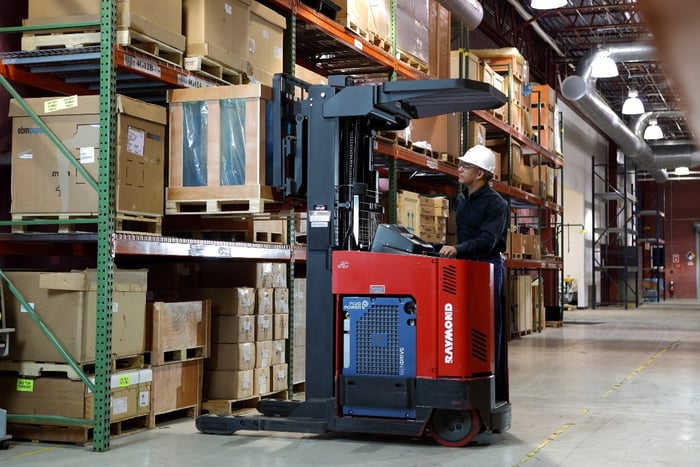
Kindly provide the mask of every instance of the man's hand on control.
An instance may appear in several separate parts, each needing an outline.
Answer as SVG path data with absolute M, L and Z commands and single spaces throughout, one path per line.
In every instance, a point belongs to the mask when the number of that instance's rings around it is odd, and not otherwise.
M 450 258 L 455 258 L 457 255 L 457 250 L 454 246 L 450 246 L 446 245 L 440 249 L 439 254 L 441 257 Z

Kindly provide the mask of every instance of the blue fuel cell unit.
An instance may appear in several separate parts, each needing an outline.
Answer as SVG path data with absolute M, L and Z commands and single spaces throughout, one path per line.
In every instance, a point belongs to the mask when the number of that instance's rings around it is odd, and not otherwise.
M 399 380 L 412 381 L 416 375 L 416 310 L 415 301 L 410 297 L 383 297 L 347 296 L 342 298 L 342 308 L 344 312 L 343 375 L 376 378 L 377 391 L 384 385 Z M 415 418 L 415 409 L 400 408 L 343 406 L 344 415 L 354 415 L 407 418 Z

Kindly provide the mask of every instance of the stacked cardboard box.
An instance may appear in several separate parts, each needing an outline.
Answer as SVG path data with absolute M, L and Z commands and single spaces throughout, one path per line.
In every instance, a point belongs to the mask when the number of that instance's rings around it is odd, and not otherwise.
M 117 26 L 120 31 L 134 32 L 147 37 L 146 41 L 158 43 L 180 51 L 185 50 L 185 38 L 182 34 L 182 0 L 117 0 Z M 89 21 L 99 21 L 101 12 L 101 0 L 28 0 L 27 5 L 27 13 L 26 26 L 37 26 L 53 24 L 68 24 Z M 38 36 L 35 32 L 24 34 L 22 42 L 23 50 L 33 50 L 37 39 L 58 41 L 62 39 L 56 32 L 72 33 L 76 32 L 83 33 L 82 29 L 69 28 L 61 30 L 52 30 L 50 35 L 40 31 Z M 45 42 L 45 46 L 57 46 L 60 42 Z M 95 32 L 96 36 L 99 43 L 99 32 Z
M 0 382 L 0 406 L 13 413 L 52 415 L 81 418 L 92 420 L 94 412 L 93 396 L 31 317 L 29 311 L 6 290 L 6 323 L 15 329 L 5 369 L 13 373 L 5 373 Z M 95 269 L 69 272 L 5 271 L 6 276 L 27 302 L 71 358 L 89 375 L 96 361 L 97 297 L 97 282 Z M 112 365 L 132 369 L 112 373 L 111 423 L 139 417 L 139 427 L 147 427 L 151 409 L 150 397 L 152 374 L 151 369 L 144 369 L 146 297 L 147 270 L 116 270 L 113 277 L 112 310 Z M 12 428 L 16 437 L 53 441 L 87 442 L 90 438 L 88 426 L 72 429 L 64 426 L 46 428 L 20 424 Z M 62 429 L 70 439 L 56 439 Z
M 150 426 L 155 426 L 158 415 L 186 409 L 190 416 L 196 417 L 201 410 L 204 359 L 210 356 L 211 305 L 209 300 L 204 301 L 168 302 L 156 302 L 148 304 L 147 311 L 146 339 L 153 373 L 152 396 L 152 413 Z
M 435 197 L 419 196 L 420 221 L 417 235 L 422 239 L 431 243 L 445 243 L 447 234 L 447 222 L 449 215 L 449 200 L 444 197 Z
M 531 134 L 531 128 L 524 125 L 525 121 L 530 121 L 530 106 L 529 95 L 523 95 L 523 85 L 529 82 L 529 68 L 527 62 L 516 48 L 502 48 L 500 49 L 478 49 L 473 51 L 481 60 L 483 70 L 482 81 L 489 82 L 490 76 L 490 83 L 503 92 L 509 100 L 504 107 L 494 110 L 497 116 L 523 134 Z M 523 114 L 527 113 L 527 117 Z
M 293 385 L 305 382 L 306 358 L 306 316 L 307 312 L 306 295 L 306 278 L 294 278 L 294 296 L 292 302 L 294 307 L 292 333 L 293 331 L 292 344 L 292 352 L 293 352 L 291 377 Z
M 530 99 L 531 105 L 530 112 L 530 116 L 533 133 L 533 138 L 543 147 L 553 153 L 556 152 L 555 147 L 555 119 L 556 91 L 548 85 L 533 85 Z
M 205 268 L 202 273 L 202 282 L 216 288 L 200 289 L 186 293 L 211 298 L 213 311 L 212 330 L 212 358 L 206 362 L 205 383 L 205 393 L 209 399 L 239 400 L 286 389 L 287 362 L 285 353 L 289 319 L 289 302 L 285 264 L 268 262 L 239 264 L 227 273 L 222 270 L 230 265 L 222 264 L 211 265 L 211 269 Z M 229 284 L 248 284 L 233 287 Z

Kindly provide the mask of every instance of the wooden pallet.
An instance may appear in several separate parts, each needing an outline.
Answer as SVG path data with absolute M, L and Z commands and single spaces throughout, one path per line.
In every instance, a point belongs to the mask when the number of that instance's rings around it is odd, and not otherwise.
M 25 33 L 21 40 L 21 47 L 23 51 L 31 51 L 45 49 L 69 48 L 68 49 L 99 45 L 101 41 L 101 32 L 72 32 L 48 31 L 44 32 Z M 174 64 L 178 66 L 183 66 L 183 51 L 155 39 L 145 34 L 127 29 L 117 30 L 116 41 L 118 45 L 125 46 Z
M 166 203 L 166 214 L 232 214 L 263 213 L 267 204 L 272 204 L 274 200 L 274 193 L 271 187 L 263 185 L 247 185 L 178 187 L 172 186 L 167 188 Z
M 12 221 L 72 221 L 80 219 L 90 219 L 96 221 L 91 223 L 82 223 L 30 224 L 20 224 L 12 226 L 12 232 L 17 234 L 42 232 L 57 233 L 66 233 L 95 232 L 97 227 L 97 213 L 16 213 L 12 215 Z M 115 216 L 115 231 L 122 233 L 134 233 L 158 236 L 162 236 L 162 216 L 143 214 L 129 214 L 117 212 Z
M 195 55 L 197 56 L 189 56 L 184 59 L 184 68 L 196 74 L 209 78 L 220 81 L 226 84 L 243 84 L 245 76 L 243 72 L 227 66 L 207 56 Z
M 438 160 L 454 166 L 458 166 L 458 158 L 447 153 L 435 153 L 435 158 Z
M 547 322 L 546 320 L 546 327 L 550 327 L 557 328 L 563 327 L 563 321 L 552 321 L 548 320 Z
M 210 400 L 203 402 L 202 407 L 203 412 L 220 415 L 232 415 L 248 413 L 256 409 L 257 405 L 260 400 L 268 398 L 283 400 L 288 399 L 288 391 L 285 390 L 258 395 L 243 399 L 217 400 Z
M 369 42 L 386 52 L 390 52 L 392 48 L 392 44 L 390 40 L 374 32 L 369 31 Z
M 201 407 L 197 405 L 189 407 L 180 408 L 165 412 L 162 412 L 157 414 L 153 412 L 149 414 L 149 419 L 148 428 L 152 429 L 172 421 L 183 418 L 197 418 L 201 412 Z
M 352 32 L 368 41 L 369 41 L 370 37 L 370 36 L 369 32 L 365 30 L 357 24 L 352 21 L 348 20 L 346 24 L 345 25 L 346 29 L 350 30 Z
M 71 366 L 66 363 L 58 362 L 41 362 L 4 360 L 0 359 L 0 371 L 5 371 L 14 372 L 21 376 L 34 377 L 47 376 L 53 374 L 61 374 L 72 380 L 78 380 L 80 379 L 77 373 Z M 140 369 L 144 368 L 145 362 L 143 353 L 138 355 L 115 358 L 111 359 L 112 372 Z M 86 375 L 94 375 L 96 362 L 89 362 L 87 363 L 79 363 L 78 366 Z
M 197 346 L 179 349 L 163 351 L 159 354 L 155 352 L 145 352 L 146 362 L 149 364 L 161 364 L 201 359 L 206 357 L 207 348 L 203 344 L 202 346 Z
M 93 439 L 93 428 L 89 426 L 71 426 L 29 423 L 12 422 L 7 424 L 7 432 L 12 434 L 14 439 L 27 440 L 37 442 L 49 442 L 68 443 L 81 445 L 85 445 L 91 443 Z M 110 438 L 116 438 L 144 431 L 148 429 L 149 417 L 149 413 L 131 418 L 110 423 Z
M 423 73 L 429 73 L 429 67 L 427 63 L 419 59 L 413 55 L 399 49 L 396 58 L 400 61 L 413 68 Z

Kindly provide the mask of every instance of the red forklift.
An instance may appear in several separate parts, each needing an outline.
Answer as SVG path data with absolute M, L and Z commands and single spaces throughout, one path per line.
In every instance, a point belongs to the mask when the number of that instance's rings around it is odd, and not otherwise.
M 304 199 L 307 209 L 307 309 L 305 401 L 262 399 L 256 407 L 261 414 L 240 416 L 205 414 L 196 419 L 198 431 L 213 434 L 232 434 L 240 430 L 322 433 L 327 432 L 366 433 L 415 437 L 430 436 L 444 446 L 465 446 L 483 431 L 499 433 L 511 428 L 511 406 L 508 400 L 496 401 L 495 378 L 507 379 L 507 369 L 498 374 L 495 365 L 492 264 L 444 258 L 435 255 L 433 247 L 399 225 L 383 224 L 373 149 L 377 131 L 406 129 L 411 119 L 472 110 L 498 108 L 506 102 L 505 95 L 486 83 L 463 79 L 395 81 L 371 85 L 356 85 L 346 76 L 331 76 L 327 85 L 310 85 L 287 75 L 276 75 L 273 87 L 273 121 L 268 121 L 273 144 L 271 183 L 282 188 L 287 196 Z

